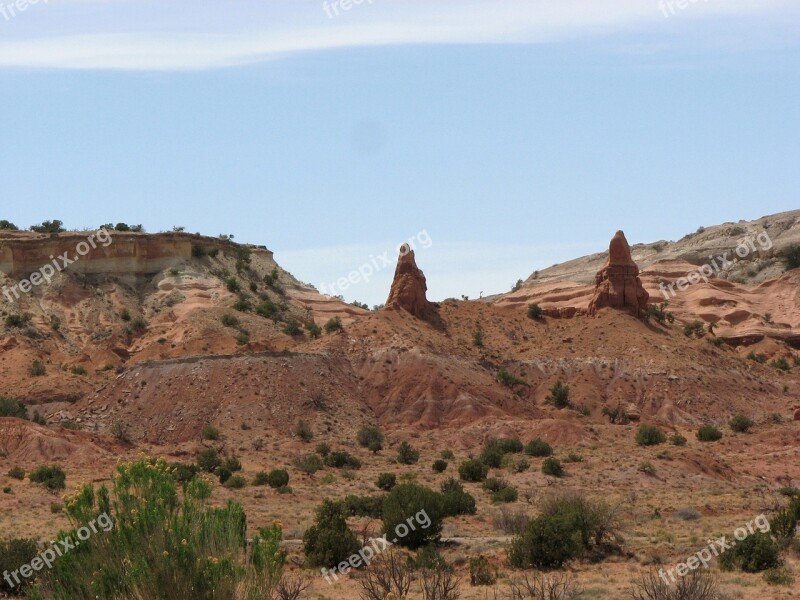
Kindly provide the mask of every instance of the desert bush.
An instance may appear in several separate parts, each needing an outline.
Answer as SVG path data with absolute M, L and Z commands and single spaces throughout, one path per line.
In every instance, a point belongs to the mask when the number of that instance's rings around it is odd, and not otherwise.
M 503 385 L 507 387 L 513 387 L 517 385 L 527 385 L 526 382 L 514 376 L 504 367 L 499 369 L 496 377 L 499 382 Z
M 184 484 L 194 479 L 200 471 L 200 467 L 193 464 L 186 464 L 177 462 L 169 464 L 169 471 L 177 483 Z
M 447 462 L 441 459 L 434 460 L 432 467 L 433 471 L 437 473 L 442 473 L 446 470 L 448 466 Z
M 508 551 L 508 559 L 511 565 L 517 568 L 526 568 L 555 569 L 560 568 L 567 562 L 579 555 L 580 548 L 575 538 L 573 524 L 564 516 L 541 515 L 529 523 L 526 530 L 513 539 Z
M 420 587 L 423 600 L 457 600 L 460 596 L 459 587 L 460 581 L 453 568 L 443 560 L 437 560 L 428 566 L 420 570 Z
M 325 332 L 328 333 L 339 332 L 343 331 L 343 325 L 341 319 L 338 317 L 334 317 L 329 320 L 324 326 Z
M 374 452 L 380 451 L 383 447 L 384 437 L 378 428 L 373 426 L 365 426 L 358 432 L 357 441 L 361 446 L 369 449 Z
M 497 571 L 485 556 L 480 555 L 471 558 L 469 562 L 470 582 L 472 586 L 485 586 L 494 585 L 497 580 Z
M 386 600 L 386 598 L 395 598 L 400 599 L 407 598 L 413 581 L 413 575 L 406 558 L 401 551 L 390 550 L 381 554 L 370 563 L 369 568 L 363 569 L 359 574 L 357 581 L 361 589 L 360 596 L 363 600 Z
M 496 492 L 508 486 L 507 481 L 494 477 L 492 477 L 484 481 L 481 486 L 485 491 L 492 492 Z
M 704 442 L 714 442 L 720 440 L 723 436 L 722 432 L 714 426 L 710 425 L 705 425 L 700 428 L 697 433 L 697 440 Z
M 521 579 L 513 579 L 510 584 L 510 600 L 575 600 L 582 595 L 582 588 L 576 583 L 572 574 L 542 573 L 524 573 Z
M 344 468 L 353 469 L 361 469 L 361 461 L 346 451 L 333 451 L 324 460 L 326 466 L 342 469 Z
M 564 470 L 559 460 L 553 457 L 548 457 L 543 461 L 542 466 L 542 473 L 552 476 L 557 477 L 562 477 L 564 474 Z
M 303 330 L 299 323 L 295 319 L 291 319 L 284 325 L 283 332 L 287 335 L 294 337 L 303 336 Z
M 795 269 L 800 267 L 800 245 L 794 244 L 783 250 L 782 257 L 787 270 Z
M 525 447 L 525 453 L 534 457 L 547 457 L 552 455 L 553 451 L 552 447 L 546 442 L 538 438 L 536 438 L 528 443 Z
M 527 314 L 529 318 L 537 320 L 541 319 L 543 315 L 543 311 L 539 305 L 535 303 L 528 305 Z
M 323 461 L 318 454 L 309 454 L 296 458 L 293 465 L 301 472 L 309 476 L 314 474 L 323 468 Z
M 407 441 L 403 441 L 400 445 L 398 452 L 398 462 L 402 464 L 415 464 L 418 462 L 420 455 L 419 451 L 415 450 Z
M 610 422 L 613 424 L 627 424 L 630 420 L 628 415 L 625 410 L 618 406 L 614 408 L 606 407 L 602 409 L 601 413 L 609 418 Z
M 317 508 L 315 523 L 305 533 L 303 537 L 303 548 L 309 566 L 320 567 L 334 567 L 359 550 L 360 546 L 358 541 L 347 525 L 344 512 L 340 504 L 326 500 Z
M 282 469 L 275 469 L 270 472 L 267 477 L 267 482 L 270 487 L 274 489 L 280 488 L 288 485 L 289 481 L 289 474 L 286 470 Z
M 737 540 L 736 545 L 720 555 L 719 562 L 720 568 L 725 571 L 738 570 L 750 573 L 755 573 L 779 566 L 780 562 L 779 556 L 780 548 L 768 533 L 757 531 L 740 541 Z
M 470 482 L 480 482 L 486 479 L 489 469 L 481 460 L 475 459 L 471 459 L 462 463 L 459 467 L 459 475 L 462 480 Z
M 718 591 L 715 577 L 708 571 L 704 569 L 693 570 L 683 577 L 677 577 L 675 582 L 670 583 L 660 576 L 657 570 L 653 569 L 641 577 L 633 586 L 629 593 L 630 600 L 719 600 L 721 596 Z
M 32 377 L 38 377 L 46 375 L 46 368 L 43 362 L 39 360 L 33 360 L 29 369 L 29 375 Z
M 677 433 L 676 433 L 669 437 L 669 441 L 672 445 L 679 446 L 685 446 L 688 440 L 683 436 Z
M 705 335 L 705 327 L 703 321 L 696 320 L 691 323 L 684 325 L 684 334 L 688 337 L 693 337 L 700 338 Z
M 506 534 L 518 535 L 523 532 L 527 527 L 531 519 L 522 509 L 511 510 L 503 506 L 500 510 L 500 515 L 494 519 L 494 527 Z
M 440 456 L 442 459 L 447 460 L 455 460 L 455 456 L 452 450 L 446 449 L 448 450 L 445 450 L 441 451 Z
M 371 496 L 363 496 L 349 495 L 339 502 L 346 517 L 366 517 L 378 519 L 382 518 L 384 497 L 383 495 Z
M 228 314 L 224 314 L 221 319 L 222 324 L 227 327 L 237 327 L 239 324 L 239 319 L 235 316 Z
M 385 491 L 389 491 L 394 488 L 397 482 L 397 476 L 393 473 L 381 473 L 378 478 L 376 484 L 378 488 Z
M 383 529 L 390 537 L 397 536 L 399 545 L 413 549 L 438 541 L 440 537 L 442 528 L 442 522 L 445 515 L 444 499 L 442 495 L 422 486 L 412 483 L 405 483 L 397 486 L 385 497 L 383 508 Z M 424 528 L 417 517 L 421 514 L 425 514 L 430 521 L 428 526 Z M 401 535 L 400 526 L 404 526 L 408 531 L 406 536 Z M 411 525 L 407 524 L 411 518 Z
M 636 436 L 636 443 L 640 446 L 651 446 L 660 444 L 666 442 L 666 435 L 656 426 L 643 424 L 638 428 Z
M 313 432 L 311 428 L 306 421 L 301 419 L 298 423 L 296 427 L 294 432 L 297 437 L 303 441 L 307 443 L 311 441 L 314 436 Z
M 793 585 L 795 580 L 791 570 L 786 566 L 782 566 L 769 569 L 764 572 L 763 577 L 764 581 L 769 585 L 776 586 L 789 586 Z
M 547 401 L 555 407 L 559 409 L 567 408 L 570 406 L 569 391 L 569 387 L 558 380 L 555 385 L 550 389 L 550 393 L 547 398 Z
M 241 489 L 246 487 L 247 483 L 246 479 L 240 475 L 232 475 L 227 478 L 223 484 L 225 488 L 230 489 Z
M 25 476 L 25 470 L 20 467 L 16 466 L 11 469 L 7 472 L 8 477 L 19 480 L 23 480 Z
M 444 504 L 444 513 L 446 517 L 454 516 L 475 514 L 477 510 L 475 498 L 464 490 L 463 485 L 457 480 L 451 477 L 442 484 L 441 488 Z
M 326 442 L 321 442 L 315 447 L 315 452 L 323 458 L 329 455 L 331 451 L 330 445 Z
M 214 441 L 219 440 L 220 436 L 220 433 L 218 429 L 212 426 L 205 426 L 201 431 L 201 439 L 205 440 Z
M 110 428 L 110 432 L 113 437 L 124 444 L 130 444 L 131 440 L 130 431 L 127 425 L 122 421 L 118 419 L 114 419 Z
M 699 519 L 701 515 L 697 510 L 692 507 L 684 507 L 678 509 L 674 511 L 673 515 L 674 517 L 684 521 L 694 521 Z
M 500 489 L 496 491 L 492 494 L 492 501 L 495 503 L 512 503 L 517 501 L 518 497 L 518 492 L 516 488 L 510 485 Z
M 255 474 L 252 484 L 254 486 L 263 486 L 268 485 L 269 475 L 266 471 L 260 471 Z
M 771 362 L 769 365 L 776 369 L 784 372 L 788 372 L 791 368 L 788 361 L 785 357 L 779 357 Z
M 783 546 L 787 546 L 795 536 L 798 523 L 798 519 L 791 508 L 787 507 L 780 510 L 770 519 L 770 531 Z
M 29 564 L 38 554 L 39 550 L 37 542 L 33 539 L 13 538 L 6 540 L 0 539 L 0 573 L 11 573 L 19 569 L 21 565 Z M 5 578 L 0 577 L 0 591 L 4 594 L 16 594 L 20 593 L 24 594 L 26 590 L 31 584 L 32 580 L 21 577 L 18 585 L 14 579 L 10 580 L 17 585 L 11 586 Z
M 12 417 L 22 419 L 27 419 L 27 407 L 20 401 L 10 399 L 0 395 L 0 417 Z
M 222 465 L 222 460 L 216 450 L 212 448 L 202 450 L 198 453 L 196 461 L 199 468 L 206 472 L 210 473 L 213 472 Z
M 30 472 L 29 477 L 31 482 L 40 484 L 52 491 L 57 491 L 65 489 L 66 474 L 61 467 L 53 465 L 54 466 L 42 466 L 37 468 Z

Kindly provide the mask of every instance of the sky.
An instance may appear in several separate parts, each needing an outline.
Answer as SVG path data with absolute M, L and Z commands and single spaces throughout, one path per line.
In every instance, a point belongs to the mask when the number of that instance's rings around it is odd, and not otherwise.
M 795 0 L 322 0 L 228 0 L 221 2 L 130 0 L 0 0 L 0 217 L 23 227 L 56 217 L 75 229 L 111 222 L 141 223 L 151 232 L 179 226 L 208 235 L 234 234 L 236 241 L 267 245 L 281 265 L 302 280 L 322 288 L 371 263 L 371 279 L 336 291 L 350 301 L 381 304 L 388 294 L 399 244 L 410 239 L 417 242 L 416 260 L 427 276 L 430 299 L 497 294 L 540 268 L 604 249 L 615 230 L 623 229 L 631 243 L 678 239 L 696 228 L 800 208 L 800 4 Z

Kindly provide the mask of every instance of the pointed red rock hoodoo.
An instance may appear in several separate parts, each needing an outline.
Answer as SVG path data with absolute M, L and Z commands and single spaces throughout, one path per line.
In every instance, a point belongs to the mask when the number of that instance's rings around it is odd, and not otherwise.
M 589 306 L 589 314 L 595 314 L 598 309 L 609 307 L 626 310 L 636 317 L 640 316 L 647 305 L 649 295 L 642 285 L 639 275 L 638 267 L 632 258 L 629 245 L 622 230 L 617 232 L 610 242 L 609 257 L 605 265 L 596 275 L 596 285 L 594 294 Z
M 404 244 L 400 250 L 400 254 L 389 296 L 386 303 L 386 308 L 402 309 L 423 320 L 429 319 L 433 313 L 433 307 L 426 297 L 427 286 L 424 274 L 417 266 L 414 253 L 409 246 Z

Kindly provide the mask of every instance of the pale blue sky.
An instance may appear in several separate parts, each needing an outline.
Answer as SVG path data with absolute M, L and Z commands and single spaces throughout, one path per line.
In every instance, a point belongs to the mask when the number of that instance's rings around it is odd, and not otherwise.
M 0 216 L 23 226 L 54 217 L 78 228 L 113 221 L 142 223 L 153 232 L 179 224 L 207 234 L 234 233 L 237 240 L 267 245 L 294 275 L 316 285 L 333 281 L 425 229 L 433 244 L 417 253 L 433 298 L 497 293 L 539 268 L 604 248 L 614 231 L 622 227 L 632 243 L 676 238 L 701 226 L 800 208 L 800 3 L 786 0 L 686 0 L 685 8 L 649 0 L 365 0 L 347 11 L 304 0 L 239 0 L 213 3 L 139 0 L 44 0 L 10 16 L 10 0 L 0 0 Z M 384 301 L 393 270 L 387 267 L 367 284 L 352 285 L 344 296 L 373 304 Z

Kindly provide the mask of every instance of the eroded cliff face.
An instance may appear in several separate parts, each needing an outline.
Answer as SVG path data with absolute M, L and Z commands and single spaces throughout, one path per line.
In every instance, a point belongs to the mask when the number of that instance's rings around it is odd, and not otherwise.
M 119 276 L 153 274 L 192 259 L 193 247 L 200 246 L 207 250 L 215 249 L 231 251 L 235 246 L 226 240 L 183 233 L 146 234 L 100 230 L 96 232 L 68 232 L 52 235 L 23 232 L 4 232 L 0 237 L 0 272 L 14 278 L 25 277 L 51 265 L 58 270 L 62 269 L 81 274 L 102 274 Z M 272 252 L 263 247 L 247 246 L 251 253 L 263 254 L 267 258 L 272 259 Z

